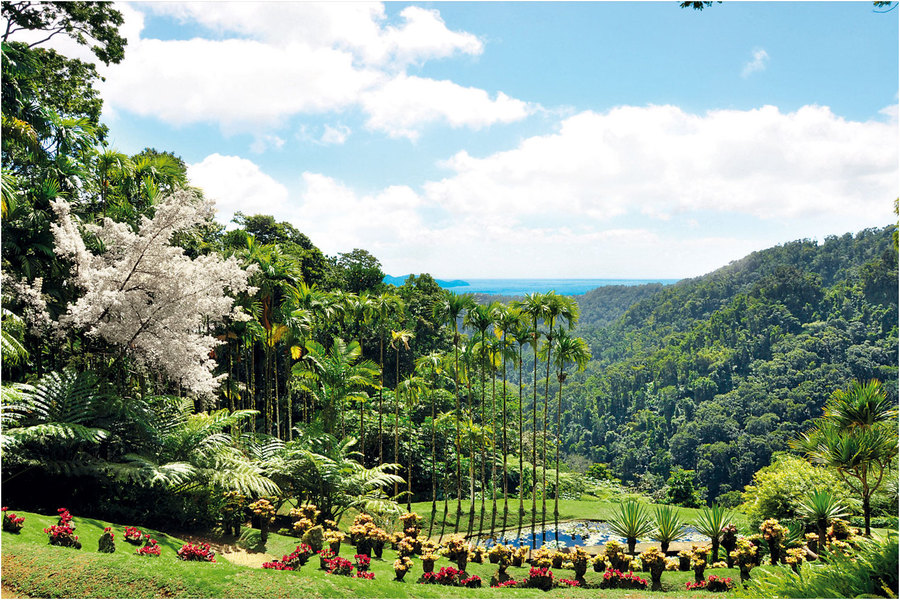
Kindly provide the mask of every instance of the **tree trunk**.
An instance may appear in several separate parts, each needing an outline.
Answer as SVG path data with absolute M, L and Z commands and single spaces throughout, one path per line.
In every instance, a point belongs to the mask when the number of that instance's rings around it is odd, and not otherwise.
M 559 540 L 559 488 L 559 467 L 561 436 L 561 403 L 563 384 L 567 376 L 561 370 L 558 374 L 559 389 L 557 409 L 556 430 L 556 455 L 555 459 L 556 467 L 556 471 L 554 497 L 554 509 L 555 539 L 557 543 Z

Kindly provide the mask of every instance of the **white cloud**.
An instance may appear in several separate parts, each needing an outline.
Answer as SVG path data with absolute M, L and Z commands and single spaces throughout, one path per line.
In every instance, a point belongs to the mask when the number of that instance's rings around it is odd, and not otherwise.
M 807 106 L 788 114 L 770 106 L 748 111 L 719 110 L 695 116 L 673 106 L 623 107 L 603 113 L 584 112 L 564 120 L 556 134 L 527 138 L 517 148 L 478 159 L 463 151 L 444 163 L 454 175 L 424 185 L 425 196 L 454 214 L 479 212 L 487 218 L 502 217 L 512 220 L 551 214 L 602 222 L 617 216 L 638 212 L 662 218 L 684 212 L 709 211 L 744 214 L 764 219 L 800 218 L 814 216 L 870 226 L 873 214 L 884 213 L 885 199 L 896 195 L 897 167 L 896 125 L 887 122 L 850 122 L 834 115 L 827 107 Z
M 339 125 L 335 127 L 326 124 L 324 128 L 324 132 L 320 139 L 320 143 L 327 145 L 339 145 L 344 144 L 351 132 L 350 128 L 343 125 Z
M 249 148 L 255 153 L 260 154 L 271 148 L 279 149 L 283 147 L 285 143 L 285 139 L 273 134 L 264 134 L 260 135 L 257 135 Z
M 768 64 L 769 56 L 767 52 L 764 49 L 758 48 L 752 52 L 752 59 L 746 63 L 744 65 L 741 75 L 744 79 L 750 76 L 752 73 L 765 70 Z
M 466 126 L 477 129 L 497 123 L 508 123 L 523 119 L 536 110 L 533 106 L 500 93 L 493 99 L 482 89 L 461 86 L 446 80 L 440 81 L 416 77 L 398 76 L 379 87 L 362 95 L 362 106 L 370 116 L 366 124 L 370 129 L 383 131 L 394 137 L 417 138 L 423 125 L 439 122 L 446 123 L 453 127 Z
M 458 55 L 476 56 L 483 52 L 483 44 L 475 35 L 449 29 L 437 11 L 408 6 L 390 23 L 382 3 L 236 2 L 149 3 L 118 5 L 125 16 L 129 42 L 124 62 L 100 70 L 107 80 L 99 85 L 107 113 L 112 116 L 124 111 L 177 126 L 199 123 L 217 124 L 225 134 L 252 133 L 257 137 L 251 149 L 258 153 L 268 146 L 259 132 L 269 133 L 293 116 L 339 113 L 360 108 L 367 109 L 370 126 L 394 136 L 415 138 L 422 127 L 436 122 L 475 128 L 522 119 L 529 114 L 525 104 L 499 93 L 492 100 L 486 91 L 458 86 L 452 82 L 406 77 L 406 66 Z M 142 37 L 144 18 L 142 10 L 203 27 L 210 33 L 189 39 L 162 40 Z M 407 101 L 394 110 L 388 103 L 401 91 L 413 93 L 418 104 L 412 112 Z M 327 132 L 322 143 L 341 143 L 341 130 Z M 461 102 L 460 108 L 451 107 L 440 93 L 447 93 Z
M 200 162 L 188 165 L 188 177 L 191 184 L 204 190 L 206 197 L 215 200 L 218 219 L 227 224 L 238 210 L 247 214 L 283 214 L 288 208 L 289 189 L 265 173 L 252 161 L 235 156 L 225 156 L 218 154 L 212 154 Z

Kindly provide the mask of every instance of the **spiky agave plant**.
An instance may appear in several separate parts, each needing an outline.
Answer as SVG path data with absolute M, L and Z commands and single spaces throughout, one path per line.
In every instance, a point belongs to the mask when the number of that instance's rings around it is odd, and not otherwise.
M 655 530 L 651 533 L 650 538 L 660 543 L 660 546 L 663 553 L 667 553 L 670 543 L 675 542 L 685 537 L 687 525 L 681 518 L 680 512 L 675 507 L 668 505 L 661 505 L 654 508 L 654 518 Z
M 608 524 L 613 533 L 627 539 L 629 554 L 634 555 L 637 539 L 650 533 L 654 528 L 654 522 L 643 505 L 632 499 L 619 505 L 618 509 L 614 512 Z
M 821 554 L 824 548 L 827 528 L 830 520 L 848 515 L 848 509 L 839 499 L 829 492 L 824 490 L 815 489 L 799 502 L 798 512 L 816 525 L 818 537 L 816 553 Z
M 694 523 L 694 525 L 698 532 L 705 536 L 710 537 L 712 544 L 710 564 L 718 561 L 718 552 L 723 532 L 726 527 L 733 517 L 733 512 L 717 504 L 714 504 L 710 507 L 705 507 L 702 509 Z

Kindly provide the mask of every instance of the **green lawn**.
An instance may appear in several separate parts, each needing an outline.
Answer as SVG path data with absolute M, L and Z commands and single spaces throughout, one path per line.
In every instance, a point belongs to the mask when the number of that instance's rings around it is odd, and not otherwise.
M 326 598 L 337 597 L 372 598 L 525 598 L 550 596 L 555 598 L 632 597 L 706 597 L 715 595 L 706 592 L 686 594 L 684 583 L 692 579 L 692 573 L 668 572 L 663 575 L 663 592 L 651 592 L 558 588 L 548 593 L 532 589 L 491 589 L 486 586 L 497 567 L 490 564 L 470 564 L 466 571 L 482 578 L 486 587 L 479 589 L 422 585 L 414 583 L 421 573 L 421 561 L 414 559 L 414 569 L 404 582 L 394 582 L 392 564 L 396 554 L 387 548 L 382 561 L 373 559 L 371 569 L 377 575 L 370 581 L 327 575 L 319 569 L 317 560 L 312 560 L 298 572 L 282 572 L 235 565 L 219 557 L 216 564 L 180 562 L 175 555 L 182 542 L 161 532 L 144 530 L 159 539 L 162 555 L 158 558 L 136 556 L 134 546 L 123 541 L 123 525 L 112 525 L 116 534 L 116 552 L 112 554 L 97 553 L 98 539 L 107 523 L 75 516 L 76 532 L 84 547 L 80 550 L 50 546 L 42 529 L 56 522 L 56 517 L 18 511 L 18 515 L 26 517 L 25 527 L 20 534 L 2 533 L 2 576 L 4 584 L 23 594 L 36 597 L 135 598 L 184 597 L 227 598 Z M 271 534 L 265 551 L 278 556 L 293 549 L 298 539 Z M 245 530 L 242 545 L 257 546 L 258 532 Z M 706 573 L 737 578 L 736 570 L 710 569 Z M 508 573 L 519 580 L 527 575 L 527 567 L 510 568 Z M 352 560 L 354 548 L 344 543 L 340 555 Z M 556 577 L 573 578 L 572 571 L 555 570 Z M 588 571 L 588 583 L 598 582 L 602 575 Z M 435 568 L 452 565 L 445 558 Z

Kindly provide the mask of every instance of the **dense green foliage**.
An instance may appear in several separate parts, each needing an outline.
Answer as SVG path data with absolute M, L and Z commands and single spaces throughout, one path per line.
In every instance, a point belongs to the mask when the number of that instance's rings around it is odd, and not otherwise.
M 821 244 L 806 239 L 758 252 L 700 278 L 682 281 L 634 304 L 610 326 L 591 327 L 590 305 L 583 306 L 578 333 L 590 343 L 594 358 L 584 373 L 567 382 L 568 407 L 563 418 L 563 451 L 584 456 L 591 462 L 606 462 L 627 482 L 664 496 L 664 484 L 674 466 L 695 471 L 710 500 L 731 490 L 742 490 L 756 471 L 768 464 L 773 452 L 788 449 L 788 441 L 820 414 L 830 393 L 856 378 L 884 380 L 888 401 L 897 404 L 897 253 L 891 227 L 828 238 Z

